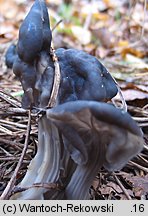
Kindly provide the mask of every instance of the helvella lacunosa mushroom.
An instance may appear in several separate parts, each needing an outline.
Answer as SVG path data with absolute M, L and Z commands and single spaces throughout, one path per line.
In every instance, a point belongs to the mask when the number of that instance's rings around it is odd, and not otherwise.
M 108 103 L 118 92 L 117 84 L 103 64 L 96 58 L 82 51 L 74 49 L 66 49 L 60 48 L 55 51 L 60 70 L 60 83 L 54 107 L 48 107 L 52 90 L 54 86 L 55 68 L 53 57 L 51 53 L 51 44 L 52 36 L 47 8 L 44 0 L 36 0 L 23 22 L 20 28 L 18 42 L 16 46 L 12 45 L 8 50 L 6 54 L 6 64 L 13 69 L 14 74 L 18 77 L 22 85 L 24 91 L 24 95 L 22 101 L 22 108 L 29 109 L 37 108 L 45 111 L 38 121 L 38 140 L 37 153 L 30 163 L 26 174 L 18 186 L 21 188 L 29 187 L 26 191 L 19 192 L 11 196 L 9 199 L 89 199 L 89 189 L 94 178 L 101 167 L 103 167 L 109 171 L 119 170 L 123 168 L 129 160 L 142 151 L 144 142 L 142 131 L 128 113 Z M 44 184 L 53 183 L 61 184 L 61 190 L 49 189 L 42 187 L 31 187 L 38 183 Z

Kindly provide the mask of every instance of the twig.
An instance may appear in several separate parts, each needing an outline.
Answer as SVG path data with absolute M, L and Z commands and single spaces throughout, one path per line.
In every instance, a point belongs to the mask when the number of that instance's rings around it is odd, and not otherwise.
M 49 102 L 47 107 L 54 107 L 56 103 L 57 98 L 59 89 L 61 76 L 60 71 L 59 63 L 56 55 L 54 49 L 51 49 L 51 54 L 54 62 L 55 70 L 54 81 L 52 90 Z
M 17 114 L 22 115 L 27 115 L 28 111 L 22 108 L 7 107 L 7 108 L 4 107 L 2 111 L 0 109 L 0 116 L 3 115 L 13 115 L 11 114 L 15 115 L 19 115 Z M 31 113 L 32 118 L 33 117 L 36 117 L 41 113 L 46 111 L 44 109 L 40 109 L 35 107 L 33 108 L 34 110 L 35 111 Z
M 0 131 L 6 134 L 11 135 L 13 134 L 13 132 L 4 127 L 0 125 Z
M 13 114 L 11 113 L 16 114 L 27 114 L 27 110 L 26 110 L 22 108 L 16 108 L 11 107 L 7 108 L 4 108 L 4 111 L 8 114 Z
M 148 147 L 145 143 L 144 145 L 144 150 L 147 150 L 148 152 Z
M 129 31 L 130 27 L 130 20 L 132 20 L 132 16 L 135 6 L 137 2 L 137 0 L 132 1 L 134 0 L 130 0 L 129 3 L 129 8 L 127 12 L 128 20 L 127 24 L 128 34 L 129 32 L 128 36 L 130 36 L 130 29 Z
M 8 199 L 10 194 L 11 194 L 11 190 L 12 191 L 15 184 L 18 173 L 23 161 L 26 151 L 27 151 L 29 139 L 31 127 L 31 112 L 29 109 L 29 116 L 27 129 L 25 141 L 23 150 L 20 158 L 13 174 L 5 189 L 2 194 L 0 198 L 0 200 L 4 200 Z
M 148 122 L 148 117 L 132 117 L 135 121 L 140 122 Z
M 148 173 L 148 168 L 142 166 L 132 161 L 130 161 L 129 164 L 133 165 L 139 169 L 144 171 L 144 172 Z
M 134 112 L 134 113 L 142 115 L 142 116 L 147 117 L 148 115 L 148 111 L 145 110 L 139 107 L 135 107 L 130 105 L 128 105 L 128 109 L 130 112 Z
M 120 98 L 121 99 L 122 107 L 119 108 L 121 109 L 126 112 L 127 112 L 127 105 L 124 97 L 118 83 L 117 84 L 116 80 L 112 77 L 114 80 L 117 87 Z M 111 100 L 116 107 L 118 108 L 117 104 L 116 103 L 114 98 L 111 99 Z
M 146 110 L 148 108 L 148 104 L 147 104 L 141 109 Z
M 17 149 L 17 150 L 22 151 L 22 150 L 24 146 L 23 144 L 16 141 L 17 140 L 13 141 L 5 139 L 4 139 L 0 137 L 0 146 L 2 142 L 4 144 L 5 144 Z M 31 146 L 30 147 L 31 149 Z
M 128 200 L 132 200 L 132 199 L 125 188 L 124 187 L 120 180 L 119 179 L 116 175 L 115 173 L 112 173 L 113 176 L 120 187 L 124 193 Z
M 1 120 L 0 118 L 0 124 L 4 125 L 2 124 L 7 125 L 14 126 L 21 129 L 25 129 L 28 127 L 26 125 L 18 123 L 5 120 Z
M 0 161 L 4 162 L 5 161 L 16 161 L 16 162 L 21 158 L 19 156 L 13 157 L 6 157 L 8 156 L 1 158 L 0 156 Z M 25 160 L 22 162 L 28 163 L 31 161 L 29 160 Z
M 91 6 L 90 9 L 85 21 L 83 28 L 86 30 L 88 30 L 92 19 L 93 12 Z M 94 0 L 91 0 L 89 4 L 92 5 L 94 2 Z
M 9 94 L 4 92 L 1 90 L 0 91 L 0 98 L 1 98 L 10 104 L 15 107 L 21 107 L 21 104 L 18 100 L 14 99 L 14 97 L 10 95 Z
M 141 127 L 147 127 L 148 126 L 148 122 L 144 123 L 139 123 L 138 125 Z
M 147 164 L 148 164 L 148 160 L 146 160 L 143 156 L 139 155 L 138 156 L 141 160 Z
M 54 26 L 51 31 L 53 32 L 62 21 L 63 23 L 63 19 L 60 19 Z
M 12 157 L 12 153 L 11 155 L 10 153 L 0 146 L 0 150 L 1 150 L 8 156 Z
M 44 188 L 49 190 L 52 189 L 60 190 L 61 188 L 59 184 L 57 183 L 34 183 L 33 185 L 26 187 L 20 188 L 22 187 L 15 187 L 13 191 L 12 192 L 13 195 L 17 193 L 19 193 L 25 191 L 29 189 L 36 188 Z
M 142 40 L 144 36 L 145 28 L 146 12 L 147 0 L 144 0 L 144 13 L 142 27 L 140 40 Z
M 16 98 L 11 94 L 10 94 L 2 89 L 0 89 L 0 92 L 6 95 L 11 98 L 15 101 L 19 103 L 21 103 L 21 101 Z M 8 87 L 6 86 L 4 87 L 8 88 L 9 86 Z M 13 87 L 12 84 L 11 87 Z M 3 84 L 3 86 L 4 86 L 4 85 Z
M 138 124 L 140 127 L 147 127 L 148 125 L 148 117 L 132 117 Z

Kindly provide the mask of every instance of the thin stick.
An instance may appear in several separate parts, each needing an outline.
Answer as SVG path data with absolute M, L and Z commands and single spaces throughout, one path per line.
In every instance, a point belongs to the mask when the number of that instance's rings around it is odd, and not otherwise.
M 10 130 L 9 130 L 6 128 L 0 125 L 0 132 L 2 132 L 9 135 L 12 135 L 14 133 Z
M 55 106 L 56 104 L 56 102 L 58 94 L 60 83 L 61 76 L 60 72 L 60 68 L 57 57 L 53 48 L 51 51 L 51 54 L 54 62 L 55 70 L 54 80 L 51 96 L 47 107 L 51 107 L 50 108 Z
M 93 11 L 91 6 L 90 9 L 85 21 L 84 24 L 83 28 L 86 30 L 88 30 L 92 20 Z M 90 6 L 94 4 L 96 2 L 94 0 L 90 0 L 89 2 Z
M 53 32 L 62 21 L 63 23 L 63 19 L 62 19 L 58 21 L 54 26 L 51 31 Z
M 141 127 L 147 127 L 148 125 L 148 123 L 139 123 L 137 124 Z
M 146 10 L 147 0 L 145 0 L 144 3 L 144 14 L 142 26 L 141 35 L 140 40 L 142 40 L 144 36 L 145 28 L 146 12 Z
M 22 106 L 21 105 L 21 104 L 18 100 L 14 99 L 14 97 L 5 92 L 4 93 L 1 89 L 0 91 L 0 98 L 1 98 L 13 106 L 17 108 Z
M 114 78 L 115 77 L 112 77 L 117 87 L 120 98 L 121 99 L 122 107 L 119 108 L 122 109 L 126 112 L 127 112 L 127 105 L 125 99 L 119 86 L 119 85 Z M 118 106 L 117 106 L 114 98 L 111 99 L 111 100 L 116 107 L 118 108 Z
M 13 191 L 12 192 L 13 195 L 17 193 L 19 193 L 25 191 L 29 189 L 36 188 L 44 188 L 49 190 L 54 189 L 59 190 L 57 191 L 61 190 L 61 188 L 59 184 L 57 183 L 36 183 L 31 186 L 20 188 L 22 187 L 15 187 Z
M 138 122 L 148 122 L 148 117 L 133 117 L 134 120 Z
M 20 114 L 27 114 L 27 110 L 26 110 L 22 108 L 17 108 L 9 107 L 3 110 L 7 113 Z
M 6 95 L 11 98 L 15 101 L 19 103 L 20 105 L 21 103 L 21 101 L 16 98 L 12 95 L 14 93 L 10 94 L 2 89 L 0 89 L 0 92 Z M 10 87 L 8 86 L 10 85 L 6 86 L 6 87 Z M 4 85 L 3 84 L 3 86 L 4 86 Z
M 138 156 L 139 158 L 147 164 L 148 164 L 148 160 L 146 160 L 143 156 L 139 155 Z
M 124 193 L 128 200 L 132 200 L 132 199 L 125 188 L 124 187 L 120 180 L 119 179 L 114 172 L 113 174 L 112 174 L 118 184 Z
M 139 169 L 144 171 L 144 172 L 148 173 L 148 168 L 142 166 L 132 161 L 130 161 L 129 164 L 133 165 Z
M 2 126 L 7 125 L 14 126 L 21 129 L 25 129 L 28 127 L 26 125 L 14 122 L 5 120 L 1 119 L 3 120 L 0 119 L 0 124 L 4 125 Z
M 145 143 L 144 145 L 144 150 L 147 150 L 148 152 L 148 147 Z
M 13 174 L 10 180 L 2 194 L 0 198 L 0 200 L 4 200 L 8 199 L 10 194 L 11 194 L 11 190 L 12 191 L 16 181 L 17 176 L 23 161 L 25 155 L 28 147 L 28 143 L 30 134 L 31 126 L 31 112 L 29 109 L 29 116 L 27 128 L 26 136 L 23 150 L 20 158 Z

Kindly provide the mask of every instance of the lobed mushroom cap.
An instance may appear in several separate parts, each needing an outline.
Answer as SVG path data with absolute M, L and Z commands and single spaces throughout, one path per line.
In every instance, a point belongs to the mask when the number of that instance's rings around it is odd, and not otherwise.
M 49 51 L 50 50 L 51 40 L 52 39 L 49 21 L 49 18 L 47 8 L 44 0 L 35 0 L 35 1 L 28 14 L 24 20 L 19 30 L 19 38 L 17 46 L 17 52 L 20 58 L 25 62 L 32 62 L 37 56 L 41 50 L 45 49 Z
M 47 110 L 47 116 L 48 116 L 57 120 L 64 120 L 64 118 L 68 115 L 80 112 L 83 109 L 90 109 L 93 116 L 103 122 L 104 122 L 122 127 L 134 134 L 138 136 L 143 136 L 143 134 L 141 130 L 137 125 L 136 123 L 127 112 L 125 112 L 120 109 L 118 109 L 112 105 L 107 103 L 91 101 L 90 101 L 81 100 L 73 102 L 68 102 L 61 105 L 55 107 L 49 110 Z
M 67 102 L 73 100 L 86 100 L 107 101 L 109 100 L 116 95 L 118 90 L 115 82 L 108 71 L 107 70 L 101 62 L 96 58 L 82 51 L 74 49 L 61 49 L 63 48 L 56 50 L 56 54 L 57 54 L 60 66 L 62 79 L 61 84 L 62 88 L 61 88 L 59 93 L 60 97 L 60 103 Z
M 91 101 L 85 101 L 81 101 L 69 102 L 65 103 L 47 111 L 47 117 L 56 124 L 56 125 L 63 134 L 63 135 L 66 140 L 65 144 L 67 149 L 69 149 L 72 157 L 75 162 L 79 164 L 85 164 L 89 163 L 90 157 L 92 161 L 95 153 L 96 155 L 96 151 L 100 151 L 100 148 L 105 148 L 106 152 L 101 161 L 104 161 L 104 165 L 107 169 L 111 171 L 121 169 L 130 159 L 136 155 L 142 150 L 143 146 L 143 142 L 142 133 L 140 129 L 137 125 L 132 119 L 129 114 L 118 109 L 109 104 L 100 102 L 102 103 Z M 96 149 L 94 153 L 92 149 Z

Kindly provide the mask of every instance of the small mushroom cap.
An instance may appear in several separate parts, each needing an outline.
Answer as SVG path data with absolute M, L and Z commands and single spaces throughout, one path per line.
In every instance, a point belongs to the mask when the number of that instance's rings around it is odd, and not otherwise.
M 45 1 L 41 0 L 36 0 L 22 24 L 19 31 L 19 39 L 17 47 L 17 51 L 19 56 L 23 61 L 27 62 L 31 62 L 36 58 L 40 51 L 44 49 L 48 50 L 50 49 L 51 41 L 52 35 L 51 37 L 51 32 L 50 28 L 49 19 L 47 8 L 45 4 Z
M 61 48 L 61 49 L 56 50 L 56 54 L 57 54 L 60 66 L 61 74 L 62 78 L 61 82 L 61 86 L 59 94 L 60 94 L 60 103 L 66 102 L 74 100 L 88 100 L 105 101 L 109 100 L 117 94 L 117 87 L 114 80 L 113 79 L 110 74 L 107 70 L 101 63 L 98 59 L 82 51 L 74 49 L 70 49 L 66 50 Z
M 54 122 L 61 132 L 62 132 L 65 139 L 65 145 L 69 150 L 74 161 L 79 164 L 84 164 L 89 163 L 90 158 L 93 159 L 93 155 L 102 147 L 106 149 L 106 154 L 102 157 L 104 157 L 104 163 L 105 167 L 109 170 L 114 170 L 121 169 L 130 159 L 136 155 L 142 150 L 143 146 L 142 132 L 135 122 L 132 119 L 128 113 L 123 112 L 109 104 L 89 101 L 77 101 L 73 102 L 69 102 L 65 103 L 47 111 L 47 116 L 50 120 Z M 95 152 L 92 150 L 95 149 Z
M 13 66 L 13 64 L 17 56 L 16 47 L 16 45 L 12 44 L 11 44 L 7 51 L 5 55 L 5 61 L 6 65 L 8 68 L 12 68 Z

